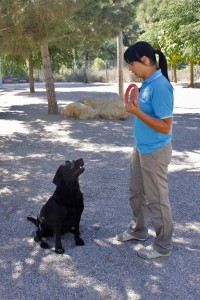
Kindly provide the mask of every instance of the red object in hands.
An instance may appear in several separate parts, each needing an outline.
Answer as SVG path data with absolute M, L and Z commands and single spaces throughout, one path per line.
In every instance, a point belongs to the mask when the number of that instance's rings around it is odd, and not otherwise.
M 128 103 L 136 101 L 138 99 L 139 91 L 139 87 L 138 89 L 137 85 L 132 83 L 132 84 L 129 85 L 126 90 L 125 95 L 125 99 L 124 97 L 125 103 Z M 129 96 L 132 89 L 134 89 L 134 98 L 132 99 L 131 100 Z

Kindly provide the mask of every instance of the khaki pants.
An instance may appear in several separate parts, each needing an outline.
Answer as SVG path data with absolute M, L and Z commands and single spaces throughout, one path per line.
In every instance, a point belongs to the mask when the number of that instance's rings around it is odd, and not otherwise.
M 160 253 L 165 254 L 169 252 L 172 246 L 171 244 L 173 228 L 173 224 L 170 204 L 168 196 L 168 183 L 167 178 L 168 166 L 171 160 L 172 150 L 171 142 L 165 146 L 145 155 L 140 153 L 135 149 L 133 150 L 132 163 L 130 169 L 130 203 L 133 213 L 133 220 L 129 226 L 128 230 L 130 234 L 132 233 L 139 238 L 146 238 L 148 235 L 146 224 L 149 217 L 156 232 L 156 238 L 153 243 L 153 248 Z

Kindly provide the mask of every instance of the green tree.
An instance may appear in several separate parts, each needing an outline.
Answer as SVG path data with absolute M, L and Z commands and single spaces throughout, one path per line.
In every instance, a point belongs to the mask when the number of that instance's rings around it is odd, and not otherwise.
M 32 55 L 33 47 L 30 43 L 25 36 L 20 36 L 20 29 L 16 24 L 18 21 L 19 13 L 17 9 L 17 1 L 1 0 L 0 11 L 1 16 L 0 23 L 0 44 L 1 42 L 0 54 L 7 54 L 14 55 L 15 59 L 16 55 L 21 56 L 24 60 L 28 59 L 31 67 L 31 59 Z M 29 71 L 30 77 L 29 79 L 31 92 L 34 92 L 34 87 L 31 81 L 33 77 L 33 71 L 29 66 Z
M 169 39 L 173 40 L 179 47 L 179 52 L 183 60 L 188 62 L 190 65 L 190 86 L 193 88 L 194 84 L 193 65 L 200 62 L 200 47 L 199 43 L 200 29 L 200 0 L 183 0 L 174 5 L 174 1 L 170 1 L 169 5 L 171 9 L 166 11 L 164 22 L 168 24 L 168 33 Z M 176 29 L 176 36 L 174 35 L 173 30 Z M 170 18 L 170 22 L 166 19 L 169 17 Z M 169 30 L 170 26 L 171 30 Z
M 26 60 L 24 60 L 21 56 L 15 55 L 11 55 L 7 54 L 6 56 L 5 54 L 1 56 L 2 66 L 2 75 L 6 77 L 13 76 L 17 76 L 26 77 L 27 75 L 28 68 L 27 65 Z
M 193 64 L 194 64 L 200 61 L 199 57 L 200 49 L 199 43 L 200 29 L 200 0 L 183 0 L 176 2 L 172 0 L 159 1 L 157 0 L 149 0 L 147 5 L 147 0 L 144 0 L 138 9 L 138 21 L 140 24 L 141 33 L 143 33 L 140 37 L 149 41 L 155 46 L 160 47 L 166 55 L 170 64 L 174 65 L 178 62 L 182 61 L 186 61 L 190 63 L 190 85 L 194 87 Z M 141 13 L 141 9 L 143 9 L 143 16 Z
M 84 50 L 87 52 L 91 49 L 96 49 L 109 37 L 116 36 L 120 30 L 130 23 L 134 6 L 137 1 L 125 0 L 121 1 L 105 0 L 84 0 L 80 1 L 74 0 L 37 0 L 33 1 L 29 0 L 2 0 L 2 3 L 0 12 L 3 17 L 0 21 L 0 42 L 7 39 L 8 43 L 4 43 L 2 48 L 5 52 L 10 47 L 14 50 L 14 45 L 17 43 L 19 51 L 29 46 L 31 55 L 36 46 L 40 49 L 42 58 L 46 87 L 48 102 L 48 113 L 57 113 L 58 111 L 49 52 L 49 43 L 63 49 L 70 49 L 75 48 Z M 20 46 L 19 40 L 24 42 Z

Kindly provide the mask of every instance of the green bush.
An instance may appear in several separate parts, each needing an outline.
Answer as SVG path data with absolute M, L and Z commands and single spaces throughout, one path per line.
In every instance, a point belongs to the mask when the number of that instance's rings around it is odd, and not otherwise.
M 93 65 L 92 66 L 92 70 L 95 71 L 99 71 L 105 69 L 105 62 L 100 58 L 96 58 L 94 61 Z

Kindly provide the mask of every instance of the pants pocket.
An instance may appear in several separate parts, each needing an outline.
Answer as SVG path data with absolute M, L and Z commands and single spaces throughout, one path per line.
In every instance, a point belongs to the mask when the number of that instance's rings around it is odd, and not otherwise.
M 163 147 L 157 149 L 151 153 L 150 154 L 152 158 L 153 159 L 166 166 L 168 166 L 171 160 L 172 154 L 172 148 L 171 141 L 170 143 Z

